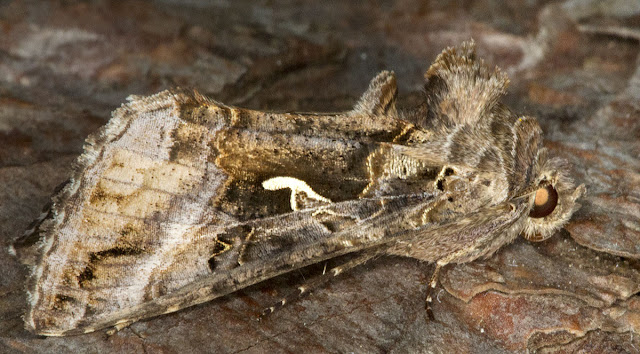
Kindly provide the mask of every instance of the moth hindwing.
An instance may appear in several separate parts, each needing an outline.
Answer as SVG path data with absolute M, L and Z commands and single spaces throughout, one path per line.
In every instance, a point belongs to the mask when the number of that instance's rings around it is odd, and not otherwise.
M 534 241 L 546 238 L 564 224 L 579 205 L 575 202 L 585 187 L 574 188 L 563 160 L 550 158 L 542 146 L 541 131 L 535 118 L 515 115 L 498 101 L 509 82 L 504 74 L 476 59 L 472 42 L 444 50 L 427 72 L 423 104 L 400 112 L 395 107 L 397 91 L 394 74 L 386 71 L 376 76 L 353 110 L 340 114 L 273 113 L 230 107 L 189 91 L 167 91 L 148 97 L 131 96 L 100 131 L 88 137 L 71 179 L 56 193 L 42 220 L 15 244 L 17 254 L 32 267 L 27 286 L 28 308 L 25 318 L 27 328 L 40 334 L 53 336 L 84 333 L 111 326 L 122 327 L 140 319 L 171 312 L 212 299 L 291 270 L 348 253 L 401 255 L 439 264 L 460 263 L 488 256 L 520 234 Z

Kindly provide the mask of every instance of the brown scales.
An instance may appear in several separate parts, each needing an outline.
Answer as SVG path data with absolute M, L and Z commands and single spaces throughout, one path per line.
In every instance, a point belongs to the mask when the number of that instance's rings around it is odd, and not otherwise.
M 428 286 L 436 287 L 438 269 L 450 263 L 467 262 L 490 255 L 520 234 L 533 240 L 549 237 L 566 222 L 579 205 L 575 201 L 584 191 L 584 186 L 574 187 L 564 161 L 548 157 L 542 146 L 541 131 L 535 118 L 516 115 L 499 102 L 508 82 L 506 75 L 476 59 L 473 42 L 445 50 L 426 73 L 425 102 L 416 109 L 396 110 L 397 86 L 392 72 L 381 72 L 372 82 L 352 111 L 336 114 L 308 113 L 272 113 L 229 107 L 190 91 L 167 91 L 148 97 L 132 96 L 101 130 L 88 138 L 69 183 L 53 196 L 50 211 L 16 246 L 20 258 L 31 267 L 26 327 L 36 333 L 54 336 L 85 333 L 108 327 L 120 328 L 139 320 L 195 305 L 304 266 L 349 253 L 357 256 L 329 273 L 336 275 L 375 256 L 390 254 L 411 257 L 436 264 L 436 274 Z M 536 190 L 543 188 L 552 199 L 536 202 Z M 545 206 L 544 214 L 529 214 L 541 205 Z

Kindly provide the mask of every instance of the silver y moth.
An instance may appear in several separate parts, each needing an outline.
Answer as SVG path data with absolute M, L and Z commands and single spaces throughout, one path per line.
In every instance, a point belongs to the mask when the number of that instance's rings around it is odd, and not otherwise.
M 219 297 L 286 272 L 349 253 L 357 254 L 342 270 L 378 255 L 401 255 L 437 264 L 436 271 L 448 263 L 462 263 L 489 256 L 519 235 L 537 241 L 548 238 L 570 218 L 585 187 L 574 187 L 565 161 L 550 156 L 542 145 L 541 130 L 536 118 L 515 114 L 499 101 L 509 83 L 506 74 L 476 58 L 473 42 L 442 51 L 425 75 L 424 100 L 419 106 L 400 111 L 395 108 L 397 89 L 394 73 L 385 71 L 378 74 L 352 110 L 344 113 L 274 113 L 230 107 L 188 90 L 165 91 L 148 97 L 130 96 L 102 129 L 88 137 L 70 179 L 55 193 L 47 211 L 15 245 L 15 251 L 32 270 L 27 282 L 28 308 L 25 317 L 26 327 L 37 334 L 55 336 L 85 333 L 108 327 L 122 328 L 138 320 L 175 311 Z

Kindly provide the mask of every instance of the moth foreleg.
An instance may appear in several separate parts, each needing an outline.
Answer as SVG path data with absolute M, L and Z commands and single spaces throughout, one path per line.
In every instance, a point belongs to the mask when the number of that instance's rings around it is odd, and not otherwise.
M 444 264 L 436 263 L 436 266 L 430 279 L 426 292 L 425 309 L 430 320 L 434 320 L 433 312 L 432 307 L 433 296 L 435 292 L 435 289 L 438 283 L 438 279 L 440 271 Z
M 338 275 L 350 269 L 365 263 L 371 259 L 383 253 L 377 250 L 368 250 L 352 259 L 327 271 L 323 271 L 322 275 L 316 277 L 298 287 L 297 291 L 293 291 L 272 306 L 264 310 L 259 317 L 259 320 L 281 308 L 286 304 L 294 301 L 303 296 L 308 294 L 312 290 L 320 287 Z

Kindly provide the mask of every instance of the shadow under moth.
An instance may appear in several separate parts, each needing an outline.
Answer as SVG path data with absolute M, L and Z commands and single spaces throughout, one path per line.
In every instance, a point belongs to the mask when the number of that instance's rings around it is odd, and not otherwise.
M 42 335 L 55 336 L 85 333 L 108 327 L 122 328 L 136 321 L 202 303 L 275 276 L 348 253 L 356 254 L 348 263 L 335 269 L 335 274 L 379 255 L 399 255 L 437 264 L 431 286 L 435 285 L 439 268 L 450 263 L 462 263 L 488 256 L 520 235 L 534 242 L 548 238 L 565 223 L 579 206 L 576 201 L 584 192 L 584 186 L 574 187 L 565 161 L 550 157 L 542 146 L 541 130 L 535 117 L 516 115 L 498 101 L 508 86 L 507 75 L 477 59 L 473 42 L 443 51 L 426 73 L 424 103 L 401 112 L 395 108 L 397 89 L 394 74 L 386 71 L 378 74 L 352 110 L 344 113 L 273 113 L 230 107 L 191 91 L 165 91 L 149 97 L 133 96 L 114 113 L 110 122 L 88 138 L 70 179 L 56 191 L 47 210 L 14 245 L 14 251 L 31 270 L 27 285 L 28 308 L 24 318 L 27 329 Z

